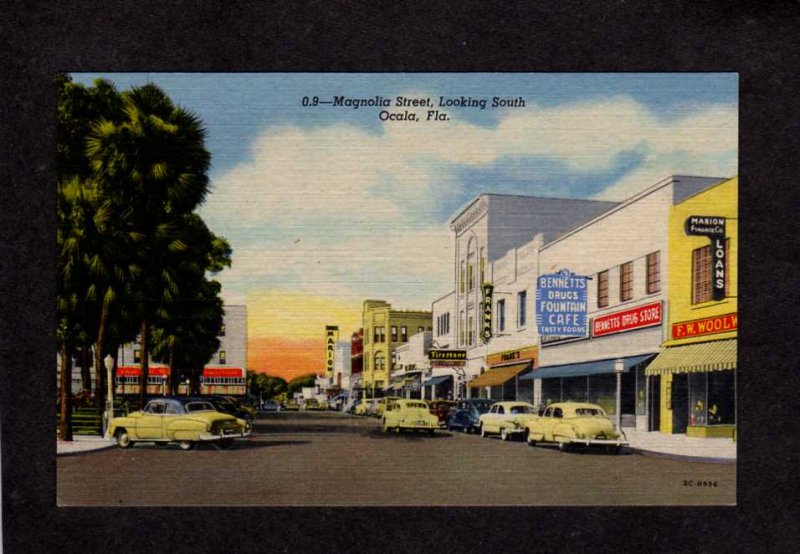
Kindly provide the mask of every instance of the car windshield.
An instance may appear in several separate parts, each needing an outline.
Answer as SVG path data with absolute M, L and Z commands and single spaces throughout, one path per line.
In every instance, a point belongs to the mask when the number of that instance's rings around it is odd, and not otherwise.
M 514 406 L 510 408 L 510 413 L 515 414 L 525 414 L 534 413 L 534 410 L 529 406 Z
M 576 408 L 574 413 L 578 416 L 604 416 L 603 411 L 597 408 Z
M 185 405 L 186 412 L 214 411 L 215 411 L 213 406 L 207 402 L 190 402 Z

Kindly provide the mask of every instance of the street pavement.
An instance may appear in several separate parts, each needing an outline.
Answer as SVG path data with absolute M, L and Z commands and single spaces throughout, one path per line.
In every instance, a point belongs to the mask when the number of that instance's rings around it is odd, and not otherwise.
M 697 462 L 728 463 L 735 463 L 737 456 L 736 442 L 731 439 L 706 439 L 652 432 L 641 431 L 625 428 L 625 434 L 630 444 L 629 449 L 641 454 Z M 73 441 L 65 441 L 57 440 L 57 455 L 64 455 L 75 454 L 108 448 L 115 445 L 114 440 L 108 440 L 98 436 L 84 436 L 76 435 Z
M 605 451 L 580 449 L 564 452 L 548 447 L 530 447 L 524 443 L 442 430 L 434 435 L 382 433 L 377 420 L 324 412 L 285 412 L 258 415 L 254 437 L 238 441 L 231 450 L 221 451 L 208 444 L 187 452 L 175 446 L 159 447 L 144 442 L 128 450 L 106 447 L 110 444 L 102 439 L 73 441 L 101 449 L 96 451 L 76 451 L 57 457 L 57 497 L 59 506 L 199 506 L 442 506 L 555 505 L 731 505 L 736 503 L 736 464 L 706 463 L 639 455 L 631 449 L 618 456 Z

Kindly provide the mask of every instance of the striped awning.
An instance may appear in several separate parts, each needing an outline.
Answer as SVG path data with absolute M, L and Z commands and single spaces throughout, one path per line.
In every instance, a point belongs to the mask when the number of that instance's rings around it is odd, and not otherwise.
M 656 375 L 676 373 L 704 372 L 736 369 L 737 347 L 737 339 L 727 339 L 680 346 L 669 347 L 660 352 L 645 370 L 645 375 Z
M 469 382 L 469 387 L 500 386 L 520 373 L 531 367 L 531 361 L 522 363 L 493 368 Z

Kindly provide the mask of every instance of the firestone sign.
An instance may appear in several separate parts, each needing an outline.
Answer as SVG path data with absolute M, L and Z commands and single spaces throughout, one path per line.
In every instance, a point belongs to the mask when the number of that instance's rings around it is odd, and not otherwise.
M 432 367 L 460 367 L 466 365 L 467 355 L 466 350 L 430 350 L 428 353 L 428 357 Z
M 557 273 L 540 275 L 537 280 L 536 301 L 536 320 L 539 334 L 543 336 L 576 337 L 584 337 L 587 333 L 587 305 L 588 277 L 574 274 L 567 269 L 563 269 Z
M 702 216 L 692 215 L 685 220 L 685 231 L 687 235 L 698 236 L 708 236 L 711 242 L 711 259 L 712 293 L 713 300 L 721 300 L 725 299 L 726 271 L 726 255 L 725 251 L 726 235 L 726 218 L 715 216 Z

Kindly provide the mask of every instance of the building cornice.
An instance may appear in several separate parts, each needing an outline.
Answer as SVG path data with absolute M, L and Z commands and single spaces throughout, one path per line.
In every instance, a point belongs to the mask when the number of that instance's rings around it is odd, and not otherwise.
M 481 196 L 453 220 L 450 225 L 450 229 L 458 234 L 472 225 L 480 218 L 488 213 L 488 201 L 485 197 Z

